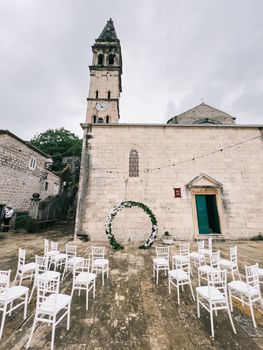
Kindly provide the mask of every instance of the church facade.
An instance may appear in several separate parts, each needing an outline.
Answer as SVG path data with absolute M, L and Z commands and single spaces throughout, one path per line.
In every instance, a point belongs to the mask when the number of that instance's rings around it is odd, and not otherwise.
M 143 203 L 153 212 L 157 220 L 159 237 L 165 231 L 169 231 L 175 239 L 185 240 L 212 235 L 228 239 L 250 238 L 263 233 L 263 125 L 238 125 L 232 116 L 204 103 L 168 120 L 167 124 L 121 124 L 120 120 L 119 101 L 121 90 L 122 62 L 120 41 L 117 37 L 112 20 L 109 20 L 93 47 L 93 61 L 90 67 L 90 85 L 86 121 L 82 125 L 84 133 L 75 234 L 88 234 L 93 241 L 106 241 L 105 224 L 110 211 L 124 201 L 133 201 Z M 150 236 L 151 224 L 149 218 L 140 207 L 123 208 L 113 220 L 112 229 L 117 241 L 145 240 Z

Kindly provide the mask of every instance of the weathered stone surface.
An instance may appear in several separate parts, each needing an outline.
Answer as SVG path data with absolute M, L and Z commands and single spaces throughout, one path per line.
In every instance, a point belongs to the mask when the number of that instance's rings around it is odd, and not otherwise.
M 140 250 L 136 243 L 129 243 L 123 251 L 114 251 L 105 243 L 95 242 L 107 246 L 107 255 L 110 261 L 110 276 L 105 281 L 105 286 L 101 285 L 101 276 L 97 276 L 97 283 L 95 300 L 90 296 L 89 310 L 85 311 L 85 292 L 79 297 L 76 291 L 72 300 L 71 321 L 70 330 L 66 331 L 66 321 L 62 321 L 56 328 L 55 349 L 60 350 L 88 350 L 145 349 L 149 350 L 214 349 L 248 349 L 253 350 L 262 349 L 263 311 L 258 304 L 255 308 L 255 315 L 258 326 L 257 331 L 247 326 L 253 324 L 249 313 L 247 314 L 240 304 L 235 303 L 233 317 L 238 335 L 233 334 L 226 312 L 218 312 L 218 317 L 214 316 L 215 330 L 215 338 L 211 339 L 209 314 L 201 308 L 201 318 L 197 319 L 196 303 L 192 299 L 191 294 L 187 286 L 181 294 L 181 306 L 178 308 L 176 290 L 169 295 L 167 279 L 162 272 L 160 276 L 160 282 L 157 286 L 152 277 L 152 258 L 155 253 L 154 247 L 149 250 Z M 1 243 L 0 250 L 1 262 L 0 269 L 12 269 L 13 280 L 17 263 L 17 252 L 19 246 L 27 249 L 27 261 L 33 260 L 35 254 L 43 254 L 44 243 L 42 238 L 48 238 L 59 242 L 59 249 L 63 252 L 66 243 L 72 241 L 73 236 L 71 227 L 58 227 L 54 230 L 35 234 L 8 233 Z M 21 309 L 15 310 L 6 322 L 2 339 L 0 344 L 1 350 L 22 350 L 28 340 L 34 317 L 36 294 L 28 307 L 28 318 L 23 322 L 23 314 Z M 244 265 L 258 262 L 263 267 L 263 258 L 262 254 L 263 242 L 249 242 L 237 242 L 241 274 L 244 279 Z M 30 349 L 39 350 L 50 349 L 51 328 L 41 323 L 35 332 Z M 235 242 L 218 242 L 214 244 L 214 250 L 220 249 L 222 257 L 228 257 L 229 249 Z M 78 255 L 89 256 L 93 242 L 78 242 Z M 72 277 L 70 273 L 61 284 L 61 292 L 71 294 Z M 178 253 L 178 247 L 176 243 L 171 249 L 173 254 Z M 197 275 L 194 271 L 193 287 L 197 287 Z M 196 249 L 196 243 L 191 242 L 192 251 Z M 29 280 L 22 283 L 29 286 Z M 156 243 L 161 245 L 161 240 Z M 244 331 L 244 323 L 247 327 Z
M 57 194 L 60 186 L 60 177 L 56 175 L 52 172 L 46 169 L 45 163 L 48 159 L 48 157 L 25 144 L 24 142 L 10 133 L 2 130 L 0 133 L 0 204 L 11 204 L 16 211 L 28 211 L 33 193 L 39 193 L 42 200 L 52 195 Z M 36 168 L 34 169 L 29 167 L 31 156 L 36 160 Z
M 172 234 L 173 238 L 187 240 L 199 234 L 195 200 L 195 194 L 215 194 L 222 237 L 230 239 L 248 238 L 262 233 L 263 221 L 263 202 L 262 191 L 263 177 L 262 136 L 258 127 L 240 126 L 197 126 L 167 125 L 133 125 L 117 124 L 115 125 L 93 125 L 86 133 L 92 137 L 83 153 L 83 160 L 80 177 L 78 210 L 76 220 L 76 230 L 89 234 L 92 240 L 107 240 L 105 233 L 106 218 L 113 207 L 127 200 L 142 202 L 152 210 L 158 221 L 159 235 L 167 230 Z M 150 220 L 143 210 L 135 208 L 121 210 L 113 220 L 113 229 L 117 240 L 130 241 L 146 240 L 151 232 Z M 139 177 L 129 177 L 129 154 L 132 149 L 137 150 L 139 157 Z M 186 186 L 194 179 L 198 178 L 201 174 L 207 174 L 206 180 L 212 178 L 212 182 L 201 180 L 191 188 Z M 180 188 L 182 197 L 174 198 L 174 188 Z

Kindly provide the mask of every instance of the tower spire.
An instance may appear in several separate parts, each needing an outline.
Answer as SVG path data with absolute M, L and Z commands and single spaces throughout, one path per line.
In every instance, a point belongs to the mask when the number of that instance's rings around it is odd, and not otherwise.
M 93 55 L 92 64 L 90 67 L 90 86 L 88 99 L 87 113 L 86 117 L 87 123 L 118 123 L 120 117 L 119 108 L 119 100 L 122 89 L 121 81 L 122 69 L 122 61 L 120 41 L 117 36 L 112 19 L 110 18 L 107 22 L 100 35 L 92 47 Z
M 113 20 L 110 18 L 109 22 L 108 20 L 98 39 L 96 39 L 96 42 L 101 41 L 119 41 L 119 40 L 116 33 L 114 26 Z

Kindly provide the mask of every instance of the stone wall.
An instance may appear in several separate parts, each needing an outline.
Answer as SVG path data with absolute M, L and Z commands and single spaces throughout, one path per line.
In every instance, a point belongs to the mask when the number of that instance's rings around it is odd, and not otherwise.
M 45 168 L 45 163 L 48 158 L 27 145 L 23 142 L 20 142 L 18 138 L 13 137 L 8 133 L 0 133 L 0 204 L 5 204 L 10 203 L 16 211 L 28 211 L 30 204 L 30 200 L 33 193 L 39 193 L 42 200 L 58 192 L 60 185 L 60 177 Z M 31 157 L 36 158 L 36 168 L 31 170 L 29 166 Z
M 111 208 L 125 200 L 132 200 L 141 202 L 148 206 L 157 217 L 160 236 L 166 229 L 177 239 L 188 239 L 198 235 L 198 229 L 195 224 L 196 218 L 192 192 L 186 185 L 203 172 L 223 185 L 218 194 L 219 200 L 220 224 L 223 237 L 231 239 L 248 238 L 263 232 L 263 199 L 262 195 L 263 173 L 263 148 L 262 135 L 258 127 L 240 126 L 189 126 L 167 125 L 119 125 L 94 125 L 88 131 L 88 144 L 84 141 L 76 227 L 76 232 L 87 232 L 93 240 L 106 240 L 105 231 L 105 220 Z M 113 222 L 114 233 L 117 239 L 127 240 L 146 239 L 150 233 L 150 220 L 144 212 L 136 207 L 119 212 Z M 136 148 L 139 155 L 139 177 L 129 178 L 129 151 Z M 182 198 L 174 198 L 174 188 L 181 188 Z

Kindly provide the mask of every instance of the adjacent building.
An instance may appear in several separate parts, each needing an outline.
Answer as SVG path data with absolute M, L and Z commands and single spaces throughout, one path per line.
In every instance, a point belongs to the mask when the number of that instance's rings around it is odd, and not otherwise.
M 29 209 L 33 193 L 38 193 L 41 199 L 44 199 L 50 196 L 58 194 L 60 187 L 60 177 L 51 171 L 49 170 L 52 160 L 48 155 L 26 142 L 7 130 L 0 130 L 0 212 L 6 204 L 10 204 L 18 212 L 27 212 Z

